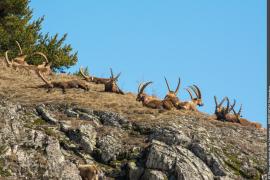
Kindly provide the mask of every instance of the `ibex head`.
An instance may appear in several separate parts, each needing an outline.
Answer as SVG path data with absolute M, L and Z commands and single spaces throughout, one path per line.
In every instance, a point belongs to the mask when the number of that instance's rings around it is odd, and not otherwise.
M 27 55 L 23 54 L 23 52 L 19 42 L 17 41 L 15 41 L 19 49 L 19 53 L 18 53 L 17 57 L 14 58 L 13 61 L 19 64 L 28 65 L 25 60 L 27 57 Z
M 121 74 L 121 72 L 117 74 L 117 75 L 115 78 L 113 71 L 111 67 L 110 70 L 111 75 L 110 80 L 114 82 L 117 82 Z
M 234 106 L 231 106 L 231 108 L 237 121 L 241 121 L 240 120 L 242 117 L 241 113 L 242 109 L 242 105 L 241 103 L 240 108 L 238 112 L 235 111 Z
M 199 90 L 198 86 L 194 85 L 192 86 L 188 86 L 190 87 L 186 89 L 188 92 L 191 98 L 191 101 L 195 104 L 199 106 L 203 106 L 204 105 L 203 103 L 200 88 Z M 195 99 L 193 96 L 190 90 L 191 89 L 192 89 L 196 96 Z
M 124 94 L 124 92 L 118 87 L 117 83 L 119 76 L 120 78 L 121 73 L 120 73 L 115 77 L 111 68 L 110 67 L 111 76 L 109 80 L 106 80 L 105 87 L 105 91 L 108 92 L 112 92 L 120 94 Z
M 220 103 L 218 105 L 218 102 L 216 96 L 214 96 L 215 104 L 216 105 L 215 109 L 215 113 L 217 117 L 218 120 L 226 120 L 226 118 L 228 118 L 227 114 L 229 114 L 235 105 L 236 102 L 235 99 L 233 105 L 230 105 L 230 101 L 229 101 L 228 97 L 224 97 Z M 227 99 L 227 103 L 226 107 L 222 106 L 222 105 Z
M 166 78 L 167 77 L 163 77 L 165 78 L 165 80 L 168 90 L 168 92 L 165 98 L 173 98 L 177 97 L 177 94 L 179 90 L 181 82 L 180 78 L 178 79 L 178 83 L 176 88 L 175 91 L 171 90 L 168 82 Z
M 86 81 L 90 81 L 90 82 L 94 80 L 95 79 L 91 76 L 89 76 L 85 75 L 82 65 L 80 68 L 80 73 Z
M 143 101 L 145 100 L 145 99 L 148 95 L 144 93 L 144 89 L 150 84 L 152 83 L 151 80 L 150 82 L 142 83 L 139 84 L 137 97 L 136 100 L 136 101 L 140 101 L 138 102 Z
M 227 110 L 228 111 L 230 107 L 229 108 L 229 104 L 228 97 L 224 97 L 218 105 L 217 97 L 215 96 L 214 95 L 215 105 L 216 105 L 215 110 L 215 114 L 220 114 L 224 113 L 224 115 L 226 111 L 228 114 Z M 222 105 L 227 99 L 227 107 L 222 106 Z

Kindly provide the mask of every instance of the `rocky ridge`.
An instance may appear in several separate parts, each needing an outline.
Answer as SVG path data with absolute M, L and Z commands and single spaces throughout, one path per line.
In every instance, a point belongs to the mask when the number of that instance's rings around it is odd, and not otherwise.
M 156 119 L 154 123 L 148 125 L 146 121 L 134 122 L 116 113 L 89 109 L 85 107 L 81 107 L 64 104 L 40 104 L 32 106 L 13 103 L 2 98 L 0 105 L 1 120 L 0 131 L 0 177 L 14 177 L 24 179 L 81 179 L 80 172 L 78 168 L 79 164 L 94 164 L 102 170 L 102 179 L 109 179 L 172 179 L 261 179 L 266 172 L 266 135 L 264 130 L 232 126 L 220 127 L 192 116 L 180 116 L 173 119 Z

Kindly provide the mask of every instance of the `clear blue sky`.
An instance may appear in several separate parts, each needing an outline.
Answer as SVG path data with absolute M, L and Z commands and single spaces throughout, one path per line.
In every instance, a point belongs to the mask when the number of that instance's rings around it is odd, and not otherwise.
M 258 121 L 265 126 L 266 122 L 266 0 L 228 0 L 224 1 L 210 0 L 196 0 L 192 1 L 176 0 L 166 1 L 162 0 L 138 1 L 128 1 L 124 0 L 112 1 L 74 1 L 58 0 L 56 1 L 32 1 L 30 5 L 34 12 L 34 18 L 45 16 L 45 20 L 43 24 L 43 32 L 58 33 L 63 34 L 67 31 L 68 35 L 67 42 L 72 44 L 74 49 L 78 50 L 79 63 L 69 71 L 76 71 L 81 65 L 89 67 L 92 74 L 104 77 L 109 76 L 109 67 L 113 68 L 115 72 L 122 72 L 119 83 L 123 90 L 136 92 L 138 83 L 142 81 L 153 80 L 154 84 L 148 89 L 148 93 L 164 97 L 167 92 L 163 76 L 167 77 L 173 87 L 176 86 L 177 79 L 180 75 L 182 84 L 179 96 L 182 100 L 190 99 L 183 88 L 194 83 L 201 88 L 205 105 L 199 110 L 213 114 L 214 108 L 213 96 L 217 95 L 219 99 L 224 96 L 237 100 L 238 106 L 243 103 L 243 116 L 253 121 Z

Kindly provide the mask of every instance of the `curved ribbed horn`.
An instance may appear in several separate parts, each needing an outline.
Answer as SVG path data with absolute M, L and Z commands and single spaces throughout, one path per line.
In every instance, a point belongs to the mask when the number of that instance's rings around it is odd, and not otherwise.
M 36 52 L 32 54 L 35 55 L 39 55 L 42 56 L 45 60 L 47 65 L 49 62 L 47 56 L 45 54 L 41 52 Z
M 81 65 L 80 70 L 80 72 L 82 76 L 86 79 L 89 79 L 90 77 L 85 75 L 83 71 L 83 67 Z
M 217 98 L 218 97 L 214 96 L 214 99 L 216 107 L 220 107 L 218 105 Z
M 178 93 L 181 83 L 181 79 L 179 77 L 177 87 L 175 91 L 174 92 L 176 95 Z
M 17 41 L 15 41 L 20 51 L 20 54 L 18 55 L 22 55 L 23 53 L 22 49 L 19 42 Z
M 143 84 L 140 90 L 139 94 L 142 94 L 143 93 L 145 88 L 150 84 L 154 82 L 151 81 L 149 82 L 147 82 Z
M 165 79 L 166 84 L 169 92 L 171 92 L 171 90 L 168 82 L 166 78 L 167 77 L 164 77 Z
M 224 103 L 227 98 L 228 97 L 224 97 L 220 103 L 219 102 L 218 107 L 221 107 L 223 103 Z
M 114 78 L 112 79 L 115 81 L 117 81 L 121 74 L 121 73 L 122 72 L 118 73 L 118 75 Z
M 11 63 L 8 56 L 9 50 L 5 52 L 5 59 L 7 63 L 8 67 L 9 66 L 13 63 Z
M 114 75 L 112 69 L 113 68 L 110 68 L 111 78 L 114 79 Z
M 140 83 L 138 87 L 138 95 L 139 93 L 141 88 L 144 83 Z
M 187 90 L 191 98 L 192 100 L 193 98 L 193 96 L 191 92 L 188 88 L 185 88 L 185 90 Z
M 193 86 L 197 89 L 199 98 L 200 100 L 202 98 L 201 93 L 201 92 L 198 86 L 194 85 Z
M 199 95 L 196 88 L 192 86 L 189 86 L 190 90 L 191 88 L 192 90 L 195 94 L 197 97 L 198 99 L 199 97 Z
M 38 76 L 49 86 L 53 86 L 52 85 L 49 81 L 45 79 L 43 75 L 42 75 L 40 71 L 37 71 Z
M 241 115 L 242 108 L 242 104 L 241 103 L 240 108 L 238 112 L 238 115 Z
M 233 108 L 234 110 L 235 104 L 236 106 L 236 101 L 235 98 L 232 106 L 231 104 L 231 108 L 228 110 L 228 114 Z

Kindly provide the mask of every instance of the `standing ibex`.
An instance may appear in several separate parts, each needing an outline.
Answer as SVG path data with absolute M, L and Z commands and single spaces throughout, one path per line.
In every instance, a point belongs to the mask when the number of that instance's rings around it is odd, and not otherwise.
M 197 106 L 203 106 L 202 97 L 200 89 L 199 90 L 198 86 L 194 85 L 193 86 L 189 86 L 194 92 L 196 96 L 195 99 L 193 96 L 189 88 L 186 89 L 189 94 L 191 98 L 191 100 L 190 101 L 182 102 L 181 101 L 178 105 L 179 110 L 180 109 L 195 111 L 199 111 L 197 110 Z
M 166 78 L 165 77 L 165 81 L 168 89 L 168 92 L 164 99 L 164 100 L 171 101 L 174 106 L 174 107 L 178 108 L 178 106 L 180 102 L 179 97 L 178 99 L 177 94 L 179 90 L 181 82 L 180 78 L 178 79 L 178 83 L 176 88 L 175 91 L 173 91 L 171 90 L 168 82 Z
M 50 82 L 44 78 L 40 71 L 37 71 L 38 76 L 44 81 L 46 85 L 44 86 L 49 89 L 48 90 L 47 92 L 49 92 L 54 88 L 61 88 L 63 93 L 66 93 L 66 89 L 76 88 L 80 88 L 85 90 L 86 91 L 87 91 L 89 90 L 88 86 L 84 83 L 77 80 L 73 80 L 61 82 L 54 82 L 56 81 Z
M 153 82 L 147 82 L 145 83 L 141 83 L 138 88 L 138 94 L 136 100 L 137 101 L 142 102 L 143 106 L 144 106 L 155 109 L 165 109 L 169 110 L 173 108 L 174 107 L 172 103 L 170 101 L 164 100 L 160 100 L 155 97 L 147 95 L 148 94 L 144 93 L 144 89 L 150 84 Z
M 80 67 L 80 73 L 84 78 L 85 80 L 89 82 L 93 82 L 97 84 L 106 84 L 109 80 L 110 82 L 110 78 L 100 78 L 92 76 L 89 76 L 85 75 L 82 67 Z

